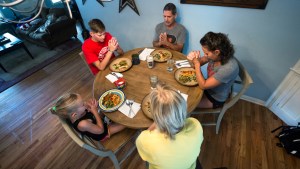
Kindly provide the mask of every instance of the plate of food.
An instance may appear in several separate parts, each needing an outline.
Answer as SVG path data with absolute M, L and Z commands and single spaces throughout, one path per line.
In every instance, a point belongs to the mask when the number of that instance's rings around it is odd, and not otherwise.
M 182 68 L 180 68 L 175 71 L 175 78 L 177 81 L 178 82 L 183 85 L 188 86 L 194 86 L 198 84 L 196 77 L 196 73 L 194 68 L 186 67 Z
M 119 58 L 114 60 L 113 60 L 109 67 L 111 71 L 116 72 L 123 72 L 129 69 L 132 65 L 132 63 L 130 59 L 128 58 Z
M 162 49 L 158 49 L 154 50 L 151 54 L 153 57 L 154 61 L 159 62 L 166 62 L 168 59 L 172 58 L 172 53 L 170 51 Z
M 153 119 L 152 112 L 151 114 L 150 107 L 150 95 L 148 95 L 150 94 L 146 95 L 142 101 L 141 105 L 142 109 L 142 110 L 147 117 L 151 119 Z
M 105 92 L 100 96 L 99 101 L 99 106 L 102 111 L 107 112 L 111 112 L 116 110 L 123 104 L 125 100 L 125 96 L 124 92 L 118 89 L 112 89 Z

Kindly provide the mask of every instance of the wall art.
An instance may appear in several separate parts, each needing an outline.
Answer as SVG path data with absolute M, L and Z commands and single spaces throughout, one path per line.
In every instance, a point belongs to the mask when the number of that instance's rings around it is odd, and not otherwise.
M 139 12 L 136 5 L 134 0 L 119 0 L 119 14 L 127 5 L 139 15 Z
M 180 3 L 185 4 L 191 4 L 206 5 L 223 6 L 237 7 L 246 8 L 264 9 L 266 9 L 265 8 L 267 4 L 268 0 L 180 0 Z

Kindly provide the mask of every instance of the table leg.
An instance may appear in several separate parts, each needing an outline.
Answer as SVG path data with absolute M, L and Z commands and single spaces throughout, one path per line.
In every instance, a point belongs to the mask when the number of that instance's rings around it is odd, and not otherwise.
M 34 58 L 31 53 L 30 53 L 28 49 L 25 45 L 24 42 L 22 45 L 25 50 L 28 54 L 28 56 L 29 54 L 31 58 L 34 59 Z
M 0 67 L 5 71 L 3 72 L 7 72 L 7 71 L 0 62 Z

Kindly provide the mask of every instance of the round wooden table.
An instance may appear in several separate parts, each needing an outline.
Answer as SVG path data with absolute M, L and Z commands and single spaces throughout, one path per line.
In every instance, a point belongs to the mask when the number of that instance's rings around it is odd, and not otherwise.
M 197 85 L 192 87 L 179 84 L 174 77 L 174 72 L 176 71 L 176 67 L 171 73 L 166 70 L 167 66 L 166 62 L 160 63 L 155 62 L 154 68 L 148 69 L 146 61 L 140 61 L 140 64 L 134 65 L 128 70 L 122 73 L 126 81 L 126 86 L 123 90 L 127 99 L 134 99 L 134 101 L 141 104 L 144 97 L 149 94 L 151 90 L 149 78 L 150 75 L 157 75 L 160 81 L 164 82 L 171 86 L 188 95 L 187 105 L 188 107 L 188 112 L 193 111 L 199 103 L 202 96 L 203 92 Z M 153 122 L 153 120 L 148 118 L 143 112 L 141 108 L 134 118 L 129 118 L 122 113 L 118 111 L 110 112 L 104 112 L 105 115 L 114 122 L 122 124 L 130 128 L 136 128 L 136 129 L 149 127 Z M 93 90 L 95 99 L 99 99 L 102 94 L 106 91 L 117 87 L 104 77 L 111 72 L 108 65 L 105 70 L 99 72 L 95 77 Z M 186 56 L 176 51 L 168 50 L 172 53 L 174 61 L 179 60 L 186 59 Z M 144 49 L 145 48 L 139 48 L 128 51 L 121 57 L 131 58 L 132 54 L 135 54 Z

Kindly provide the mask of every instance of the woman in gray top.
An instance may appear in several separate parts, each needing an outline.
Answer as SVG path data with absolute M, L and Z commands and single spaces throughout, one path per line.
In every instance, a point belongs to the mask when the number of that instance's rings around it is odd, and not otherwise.
M 239 73 L 239 69 L 238 64 L 234 57 L 234 49 L 232 44 L 228 38 L 226 34 L 220 33 L 208 32 L 200 41 L 204 55 L 202 56 L 200 55 L 200 51 L 193 51 L 188 54 L 187 59 L 192 60 L 195 66 L 196 73 L 196 77 L 200 88 L 204 90 L 204 94 L 198 106 L 202 108 L 217 108 L 223 106 L 231 91 L 231 87 Z M 201 66 L 207 64 L 207 79 L 204 78 L 202 73 Z

